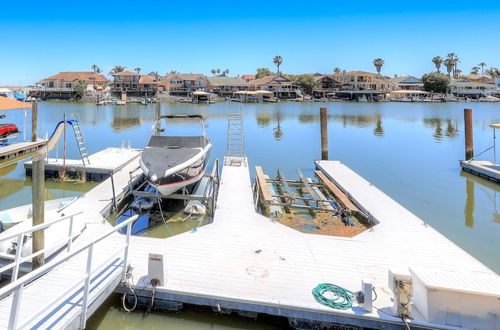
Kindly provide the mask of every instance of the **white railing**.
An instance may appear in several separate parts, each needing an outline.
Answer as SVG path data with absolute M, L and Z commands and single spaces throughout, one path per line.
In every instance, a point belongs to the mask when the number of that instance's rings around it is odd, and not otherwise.
M 0 275 L 12 269 L 11 282 L 13 282 L 18 279 L 19 268 L 21 264 L 30 260 L 50 250 L 61 248 L 62 246 L 67 245 L 68 253 L 71 249 L 72 240 L 76 235 L 73 234 L 73 229 L 74 217 L 82 213 L 82 211 L 77 213 L 57 219 L 31 227 L 25 230 L 6 235 L 0 235 L 0 242 L 16 238 L 16 254 L 12 255 L 7 253 L 0 253 L 0 257 L 4 259 L 10 259 L 14 261 L 1 268 L 0 269 Z M 39 230 L 45 229 L 53 225 L 63 221 L 69 221 L 69 226 L 68 235 L 63 239 L 55 243 L 54 246 L 45 248 L 22 258 L 22 252 L 25 239 L 28 235 Z
M 138 216 L 136 215 L 121 223 L 91 242 L 67 254 L 63 257 L 52 261 L 0 289 L 0 298 L 13 293 L 8 329 L 24 328 L 43 313 L 47 309 L 43 309 L 33 315 L 20 326 L 17 325 L 23 290 L 24 286 L 41 276 L 44 275 L 82 252 L 87 251 L 87 258 L 85 275 L 77 278 L 74 285 L 65 291 L 60 293 L 56 298 L 51 301 L 47 302 L 46 306 L 51 306 L 60 299 L 72 292 L 78 291 L 81 287 L 83 281 L 83 291 L 82 310 L 80 316 L 80 329 L 85 328 L 87 317 L 89 288 L 92 276 L 94 272 L 110 262 L 121 252 L 123 252 L 123 261 L 121 265 L 123 269 L 121 277 L 125 280 L 128 261 L 128 255 L 132 224 L 137 220 Z M 92 271 L 92 261 L 94 245 L 125 227 L 127 227 L 127 232 L 125 236 L 125 244 L 119 247 L 106 261 L 102 263 Z

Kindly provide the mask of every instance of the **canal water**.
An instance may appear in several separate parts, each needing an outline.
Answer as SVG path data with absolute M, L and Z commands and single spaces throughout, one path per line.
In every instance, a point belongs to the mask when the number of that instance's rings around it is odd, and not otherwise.
M 500 105 L 483 103 L 442 103 L 437 104 L 401 103 L 303 103 L 283 102 L 275 104 L 235 104 L 219 103 L 211 105 L 162 104 L 162 112 L 172 114 L 200 113 L 206 116 L 208 126 L 206 130 L 214 145 L 210 161 L 223 158 L 226 146 L 227 113 L 240 111 L 244 113 L 245 147 L 250 166 L 261 165 L 267 174 L 274 176 L 278 167 L 289 177 L 295 177 L 297 168 L 311 174 L 314 160 L 320 158 L 319 107 L 329 108 L 329 158 L 342 161 L 358 173 L 496 272 L 500 274 L 500 211 L 497 207 L 500 186 L 460 171 L 459 162 L 464 156 L 463 107 L 474 108 L 474 141 L 476 154 L 492 145 L 493 135 L 489 124 L 500 121 Z M 131 146 L 136 149 L 144 147 L 152 133 L 155 105 L 99 106 L 88 104 L 42 102 L 39 106 L 39 131 L 50 134 L 64 114 L 79 119 L 91 154 L 107 147 Z M 88 324 L 92 328 L 151 328 L 168 327 L 177 329 L 198 328 L 278 328 L 283 325 L 275 320 L 249 320 L 236 317 L 215 316 L 206 311 L 188 310 L 179 314 L 155 314 L 145 315 L 141 312 L 126 314 L 120 309 L 120 301 L 111 299 Z M 0 169 L 0 210 L 29 203 L 31 198 L 30 179 L 24 177 L 23 164 L 21 162 Z M 94 187 L 94 183 L 79 184 L 47 181 L 46 197 L 52 199 L 78 195 Z M 198 122 L 187 120 L 170 120 L 162 123 L 166 134 L 177 135 L 198 134 L 201 130 Z M 4 112 L 8 117 L 2 122 L 14 122 L 30 137 L 30 111 L 24 117 L 24 109 Z M 67 158 L 78 158 L 74 135 L 68 134 Z M 169 234 L 164 226 L 157 226 L 148 235 L 165 238 Z M 189 224 L 170 224 L 170 230 L 175 233 L 189 230 Z M 63 151 L 61 142 L 58 149 L 51 152 L 51 157 L 62 157 Z M 490 151 L 479 158 L 492 160 L 494 154 Z

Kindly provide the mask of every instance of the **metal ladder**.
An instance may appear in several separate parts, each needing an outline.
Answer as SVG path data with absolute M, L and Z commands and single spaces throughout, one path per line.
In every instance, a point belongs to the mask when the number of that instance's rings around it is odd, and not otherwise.
M 85 142 L 78 122 L 75 118 L 73 121 L 72 119 L 72 125 L 73 129 L 76 139 L 81 158 L 84 166 L 86 165 L 90 165 L 90 162 Z
M 241 109 L 239 113 L 229 113 L 228 116 L 227 139 L 227 147 L 225 161 L 225 165 L 232 166 L 237 166 L 246 165 L 246 160 L 244 148 L 244 134 L 243 115 Z

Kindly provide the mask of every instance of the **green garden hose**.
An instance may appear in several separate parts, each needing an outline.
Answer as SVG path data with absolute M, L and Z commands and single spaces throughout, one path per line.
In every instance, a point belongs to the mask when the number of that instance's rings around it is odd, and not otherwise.
M 340 309 L 344 310 L 352 307 L 352 300 L 354 297 L 354 293 L 346 289 L 336 285 L 328 283 L 321 283 L 315 287 L 312 291 L 314 298 L 320 303 L 326 306 L 336 309 Z M 334 298 L 329 298 L 325 297 L 325 292 L 330 292 Z

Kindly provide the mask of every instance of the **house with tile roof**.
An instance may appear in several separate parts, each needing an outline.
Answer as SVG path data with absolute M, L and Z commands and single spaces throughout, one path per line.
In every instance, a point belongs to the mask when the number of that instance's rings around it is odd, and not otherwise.
M 323 98 L 331 96 L 342 87 L 341 83 L 334 78 L 330 75 L 316 74 L 312 74 L 313 77 L 316 83 L 316 85 L 312 92 L 314 98 Z
M 295 98 L 303 96 L 297 84 L 293 80 L 288 77 L 284 75 L 272 75 L 253 80 L 249 82 L 249 91 L 256 91 L 261 90 L 273 92 L 276 98 L 287 99 Z
M 367 90 L 376 91 L 388 91 L 388 82 L 377 74 L 363 71 L 349 71 L 331 75 L 332 77 L 342 84 L 342 89 L 346 91 L 363 91 Z
M 256 79 L 256 74 L 245 74 L 240 77 L 245 80 L 247 82 L 249 82 Z
M 215 77 L 207 77 L 208 83 L 208 90 L 213 93 L 223 96 L 227 96 L 231 95 L 235 92 L 240 91 L 246 91 L 249 87 L 249 83 L 240 77 L 213 76 Z
M 451 81 L 450 86 L 450 93 L 456 97 L 468 99 L 479 99 L 483 97 L 489 96 L 493 94 L 496 95 L 497 90 L 494 84 L 485 83 L 467 80 L 468 79 L 456 79 Z
M 163 79 L 163 85 L 168 92 L 172 95 L 189 95 L 196 91 L 205 91 L 208 86 L 208 81 L 204 74 L 180 74 L 167 74 Z
M 88 88 L 90 87 L 98 91 L 104 89 L 108 83 L 108 81 L 105 76 L 96 74 L 91 71 L 86 71 L 82 72 L 59 72 L 59 73 L 41 80 L 36 83 L 34 88 L 30 92 L 30 96 L 45 99 L 69 99 L 82 96 L 77 94 L 77 92 L 74 87 L 81 81 L 85 82 Z

